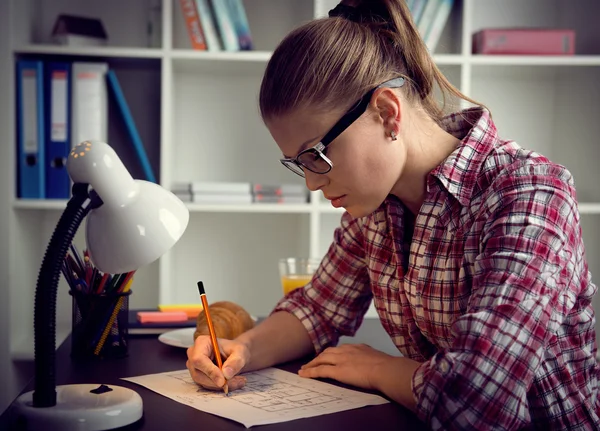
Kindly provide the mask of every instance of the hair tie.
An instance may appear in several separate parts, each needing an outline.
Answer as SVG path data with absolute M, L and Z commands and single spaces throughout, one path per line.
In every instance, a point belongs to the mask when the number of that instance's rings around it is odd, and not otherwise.
M 333 9 L 329 11 L 328 16 L 331 17 L 340 17 L 356 22 L 362 22 L 362 15 L 360 11 L 357 7 L 350 6 L 340 3 Z

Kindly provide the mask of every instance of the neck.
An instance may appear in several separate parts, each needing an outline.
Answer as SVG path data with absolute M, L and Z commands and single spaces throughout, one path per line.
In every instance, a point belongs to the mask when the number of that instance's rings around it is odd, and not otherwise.
M 445 131 L 428 117 L 419 119 L 411 119 L 410 126 L 404 128 L 403 138 L 406 145 L 406 160 L 403 171 L 398 181 L 390 192 L 401 200 L 414 215 L 418 214 L 425 198 L 427 180 L 429 173 L 442 163 L 457 147 L 460 140 Z

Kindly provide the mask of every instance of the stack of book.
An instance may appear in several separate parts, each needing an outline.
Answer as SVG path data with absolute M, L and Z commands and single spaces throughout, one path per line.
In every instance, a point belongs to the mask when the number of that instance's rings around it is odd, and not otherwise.
M 437 46 L 444 28 L 447 22 L 455 0 L 406 0 L 412 14 L 414 22 L 423 40 L 427 46 L 430 52 L 434 52 Z
M 190 202 L 202 204 L 248 204 L 252 202 L 251 183 L 247 182 L 219 182 L 191 181 L 193 182 L 178 183 L 173 186 L 172 191 L 177 196 L 184 202 Z
M 190 40 L 192 49 L 208 51 L 235 51 L 252 49 L 252 40 L 245 10 L 242 0 L 180 0 L 181 9 Z
M 205 204 L 240 204 L 261 203 L 294 204 L 303 204 L 308 202 L 308 194 L 304 185 L 298 184 L 268 184 L 244 182 L 222 182 L 193 181 L 185 182 L 175 183 L 171 189 L 174 194 L 180 198 L 183 202 Z
M 304 185 L 296 184 L 282 184 L 278 185 L 260 184 L 253 184 L 252 190 L 254 198 L 254 202 L 259 203 L 297 204 L 307 203 L 308 197 L 307 191 Z

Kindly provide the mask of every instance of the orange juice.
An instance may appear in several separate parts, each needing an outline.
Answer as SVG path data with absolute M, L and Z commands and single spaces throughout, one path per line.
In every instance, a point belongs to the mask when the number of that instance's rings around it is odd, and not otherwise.
M 293 274 L 295 275 L 287 275 L 281 277 L 281 281 L 284 295 L 286 295 L 290 292 L 297 288 L 302 287 L 312 280 L 312 275 L 299 275 Z

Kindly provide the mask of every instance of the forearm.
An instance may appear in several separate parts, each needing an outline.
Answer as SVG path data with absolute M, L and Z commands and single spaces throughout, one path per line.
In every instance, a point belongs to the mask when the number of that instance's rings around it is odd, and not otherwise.
M 392 360 L 384 364 L 380 369 L 376 371 L 375 385 L 378 390 L 396 402 L 414 411 L 416 410 L 416 402 L 412 390 L 412 378 L 415 371 L 421 364 L 406 357 L 397 357 Z
M 260 369 L 299 358 L 314 352 L 314 348 L 307 331 L 298 318 L 288 312 L 276 312 L 270 316 L 254 328 L 241 335 L 235 340 L 247 345 L 250 355 L 249 361 L 244 367 L 243 371 L 248 371 Z

